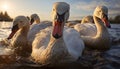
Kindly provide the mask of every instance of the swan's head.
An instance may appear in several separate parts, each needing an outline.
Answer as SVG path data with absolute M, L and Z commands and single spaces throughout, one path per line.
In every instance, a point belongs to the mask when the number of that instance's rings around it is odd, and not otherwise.
M 9 39 L 11 39 L 18 30 L 26 26 L 29 26 L 29 20 L 24 16 L 18 16 L 14 19 L 13 24 L 13 25 L 11 33 L 8 38 Z
M 108 8 L 105 6 L 97 6 L 94 12 L 94 16 L 95 16 L 101 19 L 108 28 L 110 28 L 111 27 L 109 22 L 108 19 Z
M 94 23 L 93 17 L 90 15 L 85 17 L 84 17 L 81 22 L 81 24 L 86 23 Z
M 53 4 L 52 13 L 53 24 L 54 28 L 53 29 L 52 36 L 57 39 L 61 37 L 63 33 L 64 24 L 65 24 L 69 17 L 69 12 L 70 8 L 69 4 L 68 4 L 64 2 L 57 2 Z
M 30 16 L 31 18 L 30 22 L 32 25 L 35 20 L 37 24 L 38 23 L 40 22 L 40 19 L 38 15 L 37 14 L 33 14 Z

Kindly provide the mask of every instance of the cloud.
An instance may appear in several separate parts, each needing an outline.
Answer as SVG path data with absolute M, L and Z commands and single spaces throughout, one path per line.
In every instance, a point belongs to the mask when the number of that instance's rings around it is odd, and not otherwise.
M 109 15 L 118 15 L 119 14 L 120 16 L 120 4 L 119 6 L 120 2 L 119 0 L 97 0 L 87 1 L 83 0 L 85 1 L 79 0 L 81 1 L 78 1 L 71 6 L 73 8 L 77 10 L 85 11 L 92 12 L 95 8 L 97 5 L 102 5 L 107 6 L 109 11 Z

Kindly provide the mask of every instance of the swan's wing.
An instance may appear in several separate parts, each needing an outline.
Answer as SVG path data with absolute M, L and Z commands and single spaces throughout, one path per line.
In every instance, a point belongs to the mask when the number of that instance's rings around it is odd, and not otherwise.
M 52 27 L 48 27 L 42 30 L 37 34 L 36 35 L 32 45 L 33 46 L 38 49 L 43 46 L 45 46 L 45 48 L 48 44 L 50 39 L 50 35 L 51 33 Z
M 95 24 L 90 23 L 87 23 L 83 24 L 78 24 L 74 26 L 74 30 L 75 28 L 81 35 L 86 36 L 95 36 L 97 32 L 97 30 Z
M 33 24 L 33 26 L 32 24 L 28 33 L 28 36 L 27 37 L 30 44 L 32 43 L 34 39 L 36 34 L 40 31 L 41 27 L 40 28 L 38 24 Z
M 31 56 L 38 59 L 38 58 L 41 54 L 46 48 L 47 47 L 50 40 L 51 28 L 53 27 L 49 27 L 47 28 L 46 28 L 42 30 L 37 34 L 36 35 L 36 36 L 32 44 L 32 51 Z
M 46 23 L 33 24 L 30 29 L 28 33 L 28 37 L 27 37 L 30 44 L 32 43 L 35 37 L 35 36 L 39 31 L 48 27 L 51 26 L 51 23 L 46 22 L 48 23 L 44 22 Z
M 79 33 L 75 30 L 71 28 L 68 29 L 67 27 L 64 31 L 63 36 L 64 34 L 64 40 L 66 45 L 69 52 L 74 58 L 78 59 L 79 55 L 80 57 L 84 49 L 84 45 L 83 41 L 80 37 Z

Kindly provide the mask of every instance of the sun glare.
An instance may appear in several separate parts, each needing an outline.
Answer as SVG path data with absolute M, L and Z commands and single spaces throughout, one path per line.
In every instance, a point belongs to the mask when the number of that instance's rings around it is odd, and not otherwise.
M 8 3 L 4 3 L 2 6 L 2 8 L 5 12 L 6 11 L 10 8 L 9 7 Z

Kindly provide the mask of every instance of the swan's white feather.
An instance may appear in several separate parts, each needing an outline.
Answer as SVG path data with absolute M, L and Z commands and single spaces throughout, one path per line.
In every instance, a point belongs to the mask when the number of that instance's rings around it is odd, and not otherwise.
M 82 24 L 78 24 L 73 27 L 79 32 L 82 37 L 82 35 L 85 36 L 95 36 L 97 32 L 97 30 L 95 24 L 89 23 L 86 23 Z

